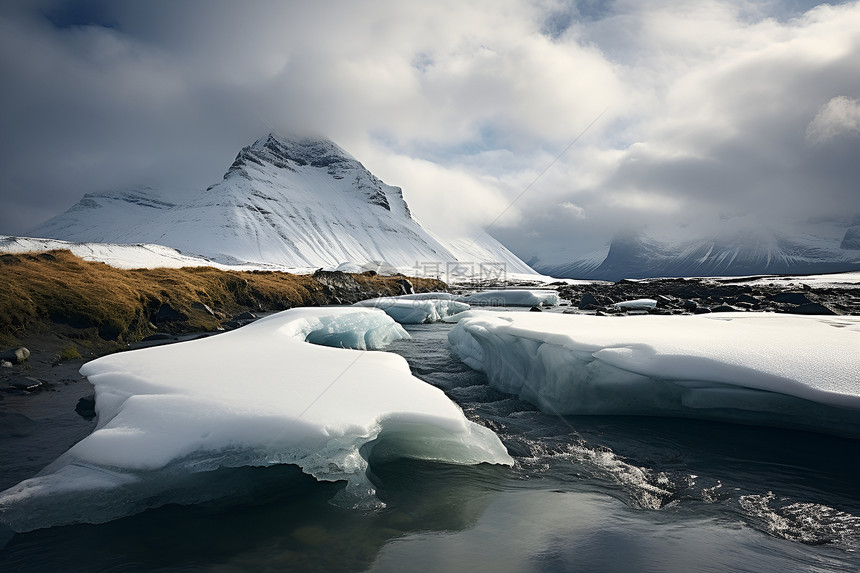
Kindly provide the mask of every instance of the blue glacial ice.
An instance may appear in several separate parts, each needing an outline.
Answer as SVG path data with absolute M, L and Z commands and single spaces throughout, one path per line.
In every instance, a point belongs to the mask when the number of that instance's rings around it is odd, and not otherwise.
M 512 464 L 511 458 L 494 432 L 467 420 L 461 410 L 439 390 L 413 377 L 404 358 L 394 354 L 340 348 L 375 348 L 409 335 L 381 310 L 350 307 L 289 310 L 260 320 L 240 329 L 200 340 L 109 355 L 85 364 L 81 371 L 95 387 L 98 422 L 95 430 L 36 476 L 0 493 L 0 521 L 18 532 L 67 523 L 102 522 L 173 501 L 170 492 L 181 477 L 226 467 L 294 464 L 320 481 L 346 480 L 347 499 L 374 500 L 372 487 L 365 473 L 367 449 L 382 443 L 391 455 L 464 464 Z M 308 340 L 336 347 L 310 344 Z
M 528 401 L 545 411 L 560 414 L 620 414 L 689 417 L 796 428 L 860 437 L 860 317 L 791 316 L 760 313 L 726 313 L 719 316 L 649 316 L 607 317 L 537 313 L 506 313 L 474 310 L 462 314 L 448 337 L 457 355 L 470 367 L 487 373 L 490 385 Z
M 420 293 L 422 294 L 405 295 L 394 297 L 385 297 L 370 299 L 358 302 L 353 306 L 377 308 L 383 311 L 400 324 L 414 324 L 438 322 L 446 318 L 470 309 L 470 305 L 453 300 L 451 295 L 446 293 Z

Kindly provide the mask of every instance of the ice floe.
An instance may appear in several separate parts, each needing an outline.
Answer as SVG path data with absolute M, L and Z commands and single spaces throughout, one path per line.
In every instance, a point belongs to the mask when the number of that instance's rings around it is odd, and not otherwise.
M 494 432 L 467 420 L 460 408 L 439 390 L 413 377 L 405 360 L 394 354 L 325 347 L 307 342 L 354 348 L 375 348 L 409 335 L 381 310 L 350 307 L 295 309 L 273 315 L 237 330 L 195 341 L 114 354 L 86 363 L 81 371 L 96 388 L 97 429 L 38 475 L 0 493 L 0 521 L 19 531 L 74 522 L 102 522 L 175 500 L 168 494 L 179 477 L 224 467 L 294 464 L 321 481 L 347 480 L 346 498 L 372 498 L 372 488 L 365 474 L 367 450 L 384 443 L 384 450 L 394 455 L 460 464 L 512 464 L 512 460 Z
M 510 289 L 503 290 L 492 290 L 479 292 L 466 296 L 461 297 L 459 300 L 471 305 L 498 306 L 554 306 L 559 304 L 559 298 L 557 292 L 552 290 Z
M 614 306 L 625 309 L 636 310 L 648 310 L 653 309 L 657 306 L 657 301 L 653 299 L 642 298 L 614 303 Z
M 540 313 L 503 313 L 475 310 L 463 313 L 448 337 L 456 353 L 468 366 L 487 373 L 491 385 L 536 404 L 544 411 L 562 414 L 630 414 L 693 417 L 815 430 L 856 437 L 860 435 L 860 317 L 789 316 L 763 313 L 725 313 L 718 316 L 651 316 L 605 317 Z
M 470 305 L 450 299 L 451 295 L 444 293 L 423 293 L 418 294 L 376 298 L 358 302 L 354 306 L 377 308 L 383 311 L 400 324 L 414 324 L 438 322 L 445 318 L 470 309 Z

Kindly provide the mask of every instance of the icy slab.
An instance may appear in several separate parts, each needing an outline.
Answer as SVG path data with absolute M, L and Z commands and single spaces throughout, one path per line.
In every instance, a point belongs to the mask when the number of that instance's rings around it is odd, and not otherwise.
M 347 480 L 347 499 L 373 500 L 372 487 L 365 474 L 367 449 L 380 444 L 393 455 L 462 464 L 512 464 L 512 460 L 494 432 L 467 420 L 458 406 L 441 391 L 413 377 L 405 360 L 394 354 L 318 346 L 309 342 L 358 348 L 376 348 L 408 334 L 381 310 L 344 307 L 288 310 L 233 331 L 194 341 L 109 355 L 85 364 L 81 371 L 95 387 L 98 423 L 95 431 L 46 468 L 41 474 L 0 493 L 0 521 L 19 531 L 75 522 L 102 522 L 168 502 L 184 502 L 171 497 L 174 485 L 183 476 L 224 467 L 294 464 L 321 481 Z
M 644 298 L 642 299 L 637 299 L 615 303 L 612 305 L 623 309 L 636 310 L 647 310 L 654 309 L 657 304 L 657 300 Z
M 421 294 L 405 295 L 397 297 L 382 297 L 358 302 L 353 306 L 370 307 L 380 309 L 400 324 L 414 324 L 438 322 L 446 318 L 470 309 L 470 305 L 450 299 L 451 295 L 444 293 L 423 293 Z
M 480 292 L 459 298 L 461 301 L 472 305 L 495 306 L 555 306 L 559 304 L 559 298 L 556 291 L 550 290 L 508 289 L 504 290 L 493 290 Z
M 470 367 L 487 373 L 491 385 L 533 403 L 548 412 L 563 414 L 624 414 L 693 417 L 807 429 L 860 437 L 860 317 L 789 316 L 763 313 L 727 313 L 716 316 L 651 316 L 605 317 L 540 313 L 503 313 L 475 310 L 463 313 L 448 338 L 458 356 Z

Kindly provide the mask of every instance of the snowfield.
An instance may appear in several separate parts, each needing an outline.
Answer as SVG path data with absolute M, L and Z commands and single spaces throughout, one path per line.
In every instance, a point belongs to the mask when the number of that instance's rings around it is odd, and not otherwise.
M 492 386 L 531 402 L 547 412 L 561 414 L 617 414 L 681 416 L 799 428 L 860 437 L 860 317 L 791 316 L 760 313 L 725 313 L 720 315 L 604 317 L 542 313 L 505 313 L 473 310 L 462 314 L 448 337 L 457 355 L 469 366 L 486 373 Z
M 171 501 L 169 494 L 176 477 L 228 467 L 294 464 L 321 481 L 347 480 L 346 496 L 351 499 L 371 499 L 373 490 L 366 476 L 365 448 L 381 444 L 391 455 L 460 464 L 512 464 L 512 460 L 495 433 L 466 419 L 461 410 L 438 389 L 413 377 L 405 360 L 394 354 L 345 349 L 340 347 L 373 349 L 409 335 L 381 310 L 348 307 L 292 309 L 263 319 L 235 331 L 194 341 L 109 355 L 85 364 L 81 371 L 96 388 L 97 429 L 38 475 L 0 493 L 0 521 L 19 531 L 75 522 L 103 522 Z

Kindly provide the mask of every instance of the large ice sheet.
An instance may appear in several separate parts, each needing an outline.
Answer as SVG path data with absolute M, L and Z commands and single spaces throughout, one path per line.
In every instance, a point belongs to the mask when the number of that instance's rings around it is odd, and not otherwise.
M 381 297 L 358 302 L 353 306 L 369 307 L 381 309 L 398 323 L 403 324 L 414 324 L 438 322 L 445 318 L 470 309 L 470 305 L 450 299 L 451 295 L 444 293 L 424 293 L 415 295 L 404 295 L 396 297 Z
M 554 306 L 559 304 L 559 298 L 557 292 L 552 290 L 512 289 L 507 289 L 503 290 L 492 290 L 479 292 L 459 298 L 460 301 L 473 305 L 498 306 Z
M 810 429 L 860 437 L 860 317 L 790 316 L 760 313 L 727 313 L 716 316 L 652 316 L 606 317 L 536 313 L 496 313 L 488 311 L 468 311 L 448 335 L 457 355 L 470 367 L 486 372 L 491 385 L 538 405 L 542 410 L 562 414 L 630 414 L 683 416 Z
M 237 330 L 201 340 L 109 355 L 83 365 L 82 372 L 96 388 L 97 429 L 38 475 L 0 493 L 0 520 L 19 531 L 66 523 L 104 521 L 156 505 L 179 476 L 225 467 L 295 464 L 321 481 L 348 480 L 347 497 L 373 498 L 361 450 L 383 442 L 396 455 L 460 464 L 513 463 L 495 433 L 466 419 L 460 409 L 439 390 L 413 377 L 405 360 L 394 354 L 318 346 L 305 341 L 373 349 L 408 334 L 379 309 L 349 308 L 293 309 L 268 317 Z

